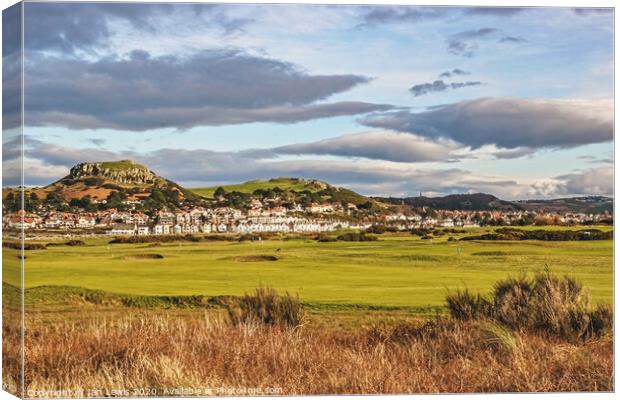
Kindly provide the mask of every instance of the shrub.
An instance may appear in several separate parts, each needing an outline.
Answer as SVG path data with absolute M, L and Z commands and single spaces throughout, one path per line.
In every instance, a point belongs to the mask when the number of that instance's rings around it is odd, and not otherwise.
M 82 240 L 78 240 L 74 239 L 66 242 L 64 244 L 68 246 L 85 246 L 86 244 Z
M 533 289 L 531 298 L 532 306 L 530 311 L 532 316 L 533 329 L 557 335 L 567 339 L 587 338 L 588 334 L 589 316 L 588 310 L 590 305 L 589 295 L 575 279 L 566 276 L 562 278 L 553 275 L 548 272 L 535 275 Z
M 375 236 L 369 236 L 364 233 L 351 232 L 343 234 L 337 237 L 337 240 L 342 241 L 362 242 L 367 241 L 376 241 L 379 239 Z
M 514 329 L 527 325 L 530 318 L 530 300 L 532 292 L 532 283 L 523 275 L 517 278 L 509 278 L 497 282 L 494 286 L 494 291 L 492 316 L 500 322 Z
M 46 249 L 46 245 L 45 244 L 37 243 L 32 243 L 24 242 L 23 245 L 23 249 L 26 250 L 41 250 Z M 21 250 L 22 248 L 22 242 L 7 241 L 3 241 L 1 246 L 5 248 Z
M 459 320 L 467 320 L 476 319 L 489 315 L 490 303 L 479 294 L 474 295 L 469 292 L 467 288 L 463 291 L 459 290 L 453 293 L 447 295 L 446 300 L 448 308 L 452 317 Z
M 337 241 L 337 239 L 324 233 L 319 233 L 316 238 L 317 241 L 320 242 L 333 242 Z
M 599 337 L 610 331 L 613 324 L 613 315 L 610 307 L 602 304 L 591 310 L 589 293 L 573 278 L 567 276 L 559 277 L 547 272 L 536 274 L 531 281 L 524 276 L 497 281 L 491 302 L 479 295 L 474 296 L 466 290 L 449 294 L 445 299 L 452 318 L 461 320 L 486 319 L 495 321 L 515 330 L 528 330 L 556 336 L 568 341 L 586 340 L 592 337 Z
M 236 325 L 250 323 L 256 323 L 267 325 L 285 327 L 297 327 L 301 325 L 303 321 L 303 309 L 298 297 L 294 297 L 287 292 L 282 297 L 272 288 L 259 287 L 253 295 L 244 295 L 238 302 L 227 305 L 228 314 L 232 323 Z
M 388 232 L 395 233 L 399 231 L 398 227 L 393 226 L 379 225 L 373 225 L 371 226 L 365 230 L 366 233 L 377 234 L 382 234 Z

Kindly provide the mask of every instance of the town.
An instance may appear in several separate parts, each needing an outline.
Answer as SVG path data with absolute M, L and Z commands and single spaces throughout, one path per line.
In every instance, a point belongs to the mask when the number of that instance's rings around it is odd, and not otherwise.
M 145 212 L 134 210 L 119 210 L 115 208 L 93 211 L 64 212 L 52 210 L 29 212 L 20 211 L 6 214 L 3 218 L 3 228 L 10 230 L 22 230 L 69 234 L 97 234 L 114 236 L 137 235 L 181 235 L 202 233 L 213 234 L 288 233 L 317 233 L 348 229 L 366 230 L 374 226 L 381 226 L 396 230 L 408 230 L 420 228 L 471 228 L 483 226 L 564 225 L 591 225 L 612 221 L 608 212 L 595 214 L 577 213 L 554 213 L 523 211 L 494 211 L 436 210 L 425 207 L 403 211 L 392 211 L 388 209 L 376 214 L 359 216 L 356 205 L 335 203 L 313 203 L 305 207 L 298 205 L 289 208 L 282 206 L 270 207 L 254 197 L 248 210 L 224 207 L 187 206 L 173 211 L 161 210 L 149 216 Z

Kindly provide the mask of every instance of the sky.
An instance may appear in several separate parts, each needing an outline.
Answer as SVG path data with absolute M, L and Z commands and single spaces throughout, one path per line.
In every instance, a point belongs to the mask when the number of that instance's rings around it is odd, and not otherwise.
M 24 3 L 24 180 L 27 185 L 46 185 L 66 175 L 73 164 L 130 158 L 189 188 L 285 176 L 319 179 L 369 195 L 406 196 L 485 192 L 506 199 L 549 198 L 585 195 L 613 195 L 613 11 L 609 9 L 295 5 L 99 3 Z M 10 117 L 20 108 L 5 106 L 3 148 L 4 186 L 19 183 L 19 118 Z M 11 76 L 17 77 L 21 47 L 17 36 L 11 40 L 10 16 L 5 10 L 3 54 L 5 98 L 10 97 Z

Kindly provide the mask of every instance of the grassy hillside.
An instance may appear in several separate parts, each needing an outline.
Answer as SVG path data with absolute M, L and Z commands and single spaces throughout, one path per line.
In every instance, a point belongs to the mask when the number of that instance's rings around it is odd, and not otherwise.
M 260 189 L 265 190 L 277 187 L 283 190 L 288 190 L 298 192 L 304 191 L 317 192 L 323 189 L 322 185 L 317 182 L 319 181 L 306 180 L 295 178 L 284 178 L 275 178 L 267 180 L 254 180 L 239 184 L 229 185 L 220 185 L 228 192 L 237 191 L 243 193 L 252 193 L 256 190 Z M 208 198 L 212 198 L 215 191 L 219 186 L 213 186 L 211 187 L 189 189 L 197 194 Z

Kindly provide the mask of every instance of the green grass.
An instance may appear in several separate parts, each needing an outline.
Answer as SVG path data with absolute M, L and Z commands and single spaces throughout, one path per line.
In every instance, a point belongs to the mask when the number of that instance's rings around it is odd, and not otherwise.
M 258 189 L 262 189 L 265 190 L 277 187 L 283 190 L 289 190 L 298 192 L 306 190 L 313 192 L 320 191 L 320 187 L 307 181 L 300 180 L 295 178 L 275 178 L 268 180 L 255 180 L 233 185 L 220 185 L 228 192 L 236 191 L 244 193 L 251 193 Z M 213 186 L 213 187 L 189 189 L 193 192 L 197 194 L 208 198 L 212 198 L 215 191 L 219 186 Z
M 548 267 L 552 272 L 575 276 L 592 292 L 594 302 L 612 303 L 613 287 L 613 241 L 551 242 L 531 241 L 509 242 L 447 242 L 448 235 L 428 241 L 405 235 L 383 235 L 377 242 L 338 242 L 320 243 L 303 239 L 287 240 L 266 240 L 259 242 L 225 242 L 169 243 L 154 247 L 147 244 L 107 244 L 109 239 L 85 239 L 87 246 L 61 246 L 26 252 L 25 288 L 54 285 L 76 287 L 134 296 L 242 295 L 261 285 L 298 294 L 304 303 L 319 307 L 383 309 L 391 307 L 402 307 L 418 310 L 428 310 L 443 306 L 447 290 L 466 287 L 473 291 L 489 292 L 496 281 L 510 275 L 540 271 Z M 16 250 L 4 249 L 3 281 L 15 286 L 19 285 L 19 258 Z M 275 255 L 278 261 L 242 261 L 253 255 Z M 154 253 L 162 255 L 164 259 L 137 259 L 126 256 Z

